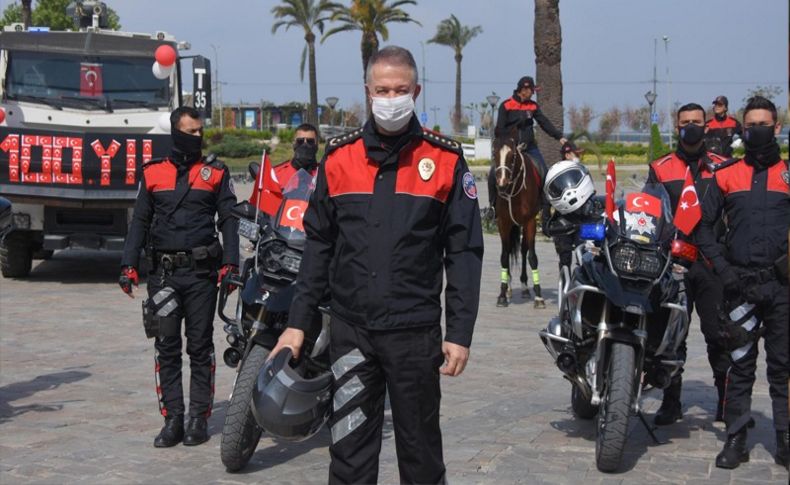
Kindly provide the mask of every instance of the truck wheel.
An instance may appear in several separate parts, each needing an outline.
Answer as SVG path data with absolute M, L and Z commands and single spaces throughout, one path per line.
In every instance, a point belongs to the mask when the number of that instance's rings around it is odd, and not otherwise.
M 597 468 L 603 472 L 615 472 L 620 464 L 626 440 L 630 415 L 635 394 L 635 350 L 632 346 L 618 342 L 613 342 L 606 378 L 606 389 L 599 409 L 596 446 L 596 460 Z
M 12 234 L 4 239 L 0 244 L 0 269 L 4 277 L 9 278 L 21 278 L 25 277 L 30 273 L 32 266 L 32 251 L 26 238 L 16 236 Z
M 228 406 L 222 431 L 221 446 L 221 459 L 228 472 L 236 472 L 242 469 L 250 460 L 257 446 L 263 431 L 257 424 L 251 410 L 253 391 L 257 377 L 269 354 L 269 350 L 259 345 L 254 345 L 250 352 L 241 364 L 241 368 L 236 379 L 230 401 Z

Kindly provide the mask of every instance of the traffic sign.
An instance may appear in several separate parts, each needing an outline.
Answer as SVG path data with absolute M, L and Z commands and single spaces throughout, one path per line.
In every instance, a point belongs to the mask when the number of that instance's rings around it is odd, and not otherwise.
M 651 123 L 658 123 L 659 121 L 659 116 L 658 112 L 653 112 L 651 115 Z
M 428 116 L 426 112 L 421 112 L 419 116 L 419 118 L 422 125 L 427 124 L 428 120 Z

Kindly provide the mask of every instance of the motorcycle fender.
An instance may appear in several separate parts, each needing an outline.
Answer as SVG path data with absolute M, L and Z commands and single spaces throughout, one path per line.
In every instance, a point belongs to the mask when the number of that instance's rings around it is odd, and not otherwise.
M 260 345 L 269 350 L 273 349 L 277 342 L 279 337 L 279 332 L 267 328 L 259 332 L 254 336 L 252 344 L 255 345 Z
M 266 308 L 268 312 L 285 312 L 289 311 L 291 303 L 294 297 L 295 285 L 293 284 L 285 287 L 278 291 L 271 291 L 269 298 L 266 302 Z
M 260 293 L 259 290 L 258 273 L 254 271 L 249 274 L 250 275 L 245 284 L 241 292 L 241 298 L 244 304 L 250 306 L 254 305 Z

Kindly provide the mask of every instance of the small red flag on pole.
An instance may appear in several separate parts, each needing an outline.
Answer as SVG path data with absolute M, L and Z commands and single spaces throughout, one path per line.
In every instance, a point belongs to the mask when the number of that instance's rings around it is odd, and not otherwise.
M 607 166 L 606 179 L 606 190 L 605 207 L 606 215 L 610 222 L 614 222 L 613 216 L 615 208 L 615 201 L 614 197 L 616 186 L 616 177 L 615 164 L 613 159 L 610 159 Z

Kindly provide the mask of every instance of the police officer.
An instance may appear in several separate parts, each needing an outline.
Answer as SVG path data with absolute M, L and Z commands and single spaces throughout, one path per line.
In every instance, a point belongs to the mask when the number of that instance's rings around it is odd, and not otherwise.
M 732 155 L 735 136 L 741 137 L 742 133 L 742 128 L 740 122 L 735 118 L 728 115 L 728 101 L 727 97 L 722 95 L 715 98 L 713 102 L 713 107 L 714 117 L 707 121 L 705 127 L 705 143 L 708 150 L 726 157 L 730 157 Z M 735 142 L 736 146 L 740 146 L 741 141 L 739 139 Z
M 546 176 L 547 168 L 546 163 L 539 149 L 535 139 L 534 128 L 535 121 L 550 136 L 564 145 L 567 141 L 543 113 L 537 103 L 531 99 L 535 91 L 535 84 L 533 78 L 529 76 L 523 76 L 518 82 L 512 96 L 506 100 L 500 105 L 495 132 L 496 137 L 503 137 L 516 130 L 518 144 L 523 147 L 523 152 L 536 162 L 542 178 Z M 497 192 L 494 172 L 495 168 L 492 164 L 488 177 L 489 201 L 491 210 L 495 205 Z M 493 212 L 489 211 L 489 217 L 493 217 Z
M 171 157 L 150 161 L 144 165 L 138 195 L 124 249 L 120 285 L 124 292 L 132 297 L 132 285 L 137 285 L 140 252 L 144 244 L 153 264 L 153 270 L 149 275 L 147 288 L 149 297 L 147 306 L 159 325 L 155 332 L 155 370 L 160 411 L 166 420 L 164 426 L 154 442 L 155 447 L 171 447 L 182 441 L 186 445 L 198 445 L 208 440 L 207 419 L 211 413 L 214 389 L 215 358 L 212 337 L 218 278 L 234 272 L 238 264 L 237 220 L 230 215 L 236 201 L 228 168 L 213 156 L 204 158 L 201 151 L 203 126 L 199 112 L 190 107 L 180 107 L 173 111 L 170 119 L 173 145 Z M 189 420 L 184 429 L 184 407 L 181 375 L 182 361 L 180 322 L 184 319 L 191 373 L 190 386 Z M 214 215 L 219 215 L 216 225 L 221 231 L 224 248 L 218 242 Z
M 680 107 L 677 113 L 678 148 L 675 152 L 661 157 L 651 163 L 647 183 L 662 183 L 669 194 L 673 214 L 678 214 L 678 205 L 684 191 L 687 172 L 691 175 L 698 199 L 703 198 L 712 180 L 714 166 L 725 160 L 712 152 L 706 152 L 703 140 L 705 129 L 705 111 L 699 104 L 690 103 Z M 726 372 L 729 366 L 729 352 L 721 347 L 718 337 L 718 307 L 723 299 L 721 283 L 701 253 L 697 261 L 691 265 L 685 279 L 685 285 L 690 315 L 695 306 L 700 319 L 701 329 L 707 345 L 708 360 L 713 371 L 714 381 L 718 394 L 716 420 L 721 421 Z M 657 425 L 669 425 L 682 418 L 681 396 L 682 378 L 679 373 L 673 379 L 669 387 L 664 390 L 664 398 L 654 420 Z M 686 345 L 685 339 L 679 350 L 685 361 Z
M 756 95 L 748 101 L 744 114 L 744 130 L 745 156 L 716 171 L 714 180 L 703 202 L 702 220 L 696 238 L 703 252 L 711 261 L 722 282 L 727 300 L 734 300 L 739 296 L 755 306 L 757 319 L 762 322 L 764 329 L 752 331 L 752 338 L 763 332 L 769 386 L 777 444 L 775 462 L 788 467 L 788 376 L 790 367 L 788 335 L 790 316 L 788 309 L 788 231 L 790 227 L 790 174 L 788 161 L 781 159 L 779 146 L 775 137 L 780 131 L 775 104 L 765 98 Z M 751 393 L 755 377 L 758 347 L 755 343 L 741 359 L 733 359 L 728 373 L 724 407 L 724 415 L 728 436 L 722 452 L 716 457 L 716 466 L 724 468 L 737 468 L 741 462 L 748 461 L 749 453 L 746 447 L 747 425 L 750 419 Z M 723 213 L 726 217 L 728 229 L 724 249 L 719 246 L 714 228 Z
M 264 182 L 263 193 L 260 206 L 261 211 L 273 216 L 279 207 L 283 191 L 293 175 L 300 169 L 307 171 L 310 175 L 315 176 L 317 169 L 318 134 L 316 127 L 308 123 L 303 123 L 296 128 L 293 146 L 293 157 L 289 160 L 274 167 L 270 171 L 269 177 Z M 254 188 L 249 200 L 251 204 L 255 205 L 258 198 L 258 191 Z M 267 166 L 271 165 L 267 158 Z
M 287 345 L 298 351 L 326 287 L 331 292 L 330 355 L 335 378 L 333 413 L 330 424 L 332 435 L 329 483 L 376 483 L 384 410 L 385 390 L 389 390 L 401 483 L 441 483 L 445 475 L 440 426 L 440 375 L 456 376 L 462 373 L 467 362 L 478 306 L 483 248 L 482 231 L 474 179 L 465 162 L 459 144 L 422 128 L 413 112 L 414 100 L 420 93 L 415 62 L 409 50 L 390 45 L 370 58 L 366 75 L 366 89 L 371 99 L 373 116 L 360 130 L 329 141 L 325 159 L 319 166 L 316 188 L 304 219 L 307 241 L 288 324 L 272 354 Z M 441 302 L 443 271 L 446 275 L 445 305 L 446 332 L 442 343 Z

